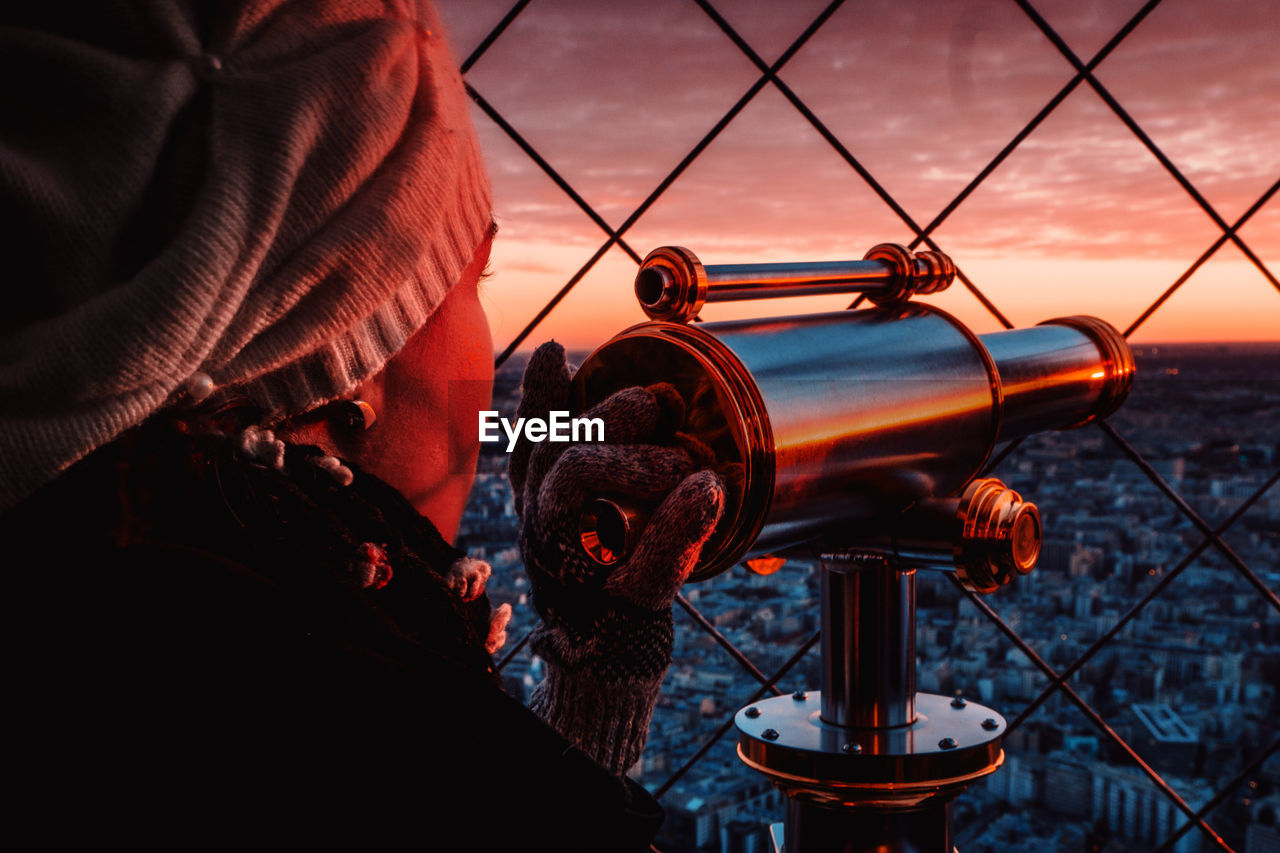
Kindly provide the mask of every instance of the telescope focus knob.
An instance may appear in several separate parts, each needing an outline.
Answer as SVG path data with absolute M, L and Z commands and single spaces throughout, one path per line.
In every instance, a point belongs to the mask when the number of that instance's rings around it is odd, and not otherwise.
M 912 252 L 903 245 L 892 243 L 882 243 L 871 248 L 864 256 L 864 260 L 880 262 L 889 266 L 892 272 L 888 287 L 882 290 L 868 291 L 866 295 L 870 301 L 879 306 L 895 305 L 908 300 L 915 294 L 930 294 L 948 288 L 955 278 L 957 271 L 953 261 L 944 253 L 933 251 Z
M 1021 495 L 995 478 L 976 479 L 968 485 L 958 501 L 956 515 L 962 526 L 961 538 L 957 545 L 957 576 L 965 587 L 977 593 L 989 593 L 1010 582 L 1018 575 L 1029 573 L 1037 562 L 1041 547 L 1042 531 L 1039 513 L 1035 505 L 1022 499 Z

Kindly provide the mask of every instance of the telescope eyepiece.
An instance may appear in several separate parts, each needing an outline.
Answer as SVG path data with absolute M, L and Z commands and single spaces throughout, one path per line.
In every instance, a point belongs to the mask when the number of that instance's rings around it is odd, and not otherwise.
M 647 513 L 640 509 L 625 502 L 604 498 L 594 498 L 579 516 L 579 535 L 582 548 L 589 557 L 600 565 L 609 566 L 627 558 L 632 552 L 647 521 Z

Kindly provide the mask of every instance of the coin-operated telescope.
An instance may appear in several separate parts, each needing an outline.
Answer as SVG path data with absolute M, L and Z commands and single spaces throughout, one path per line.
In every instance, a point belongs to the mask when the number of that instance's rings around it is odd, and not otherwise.
M 952 569 L 968 589 L 987 594 L 1033 568 L 1039 553 L 1042 525 L 1035 506 L 997 480 L 978 477 L 996 445 L 1044 430 L 1077 427 L 1112 414 L 1127 396 L 1135 369 L 1125 338 L 1103 320 L 1081 316 L 1058 318 L 1024 329 L 976 335 L 946 312 L 908 299 L 948 287 L 956 271 L 947 256 L 884 243 L 853 262 L 705 266 L 687 249 L 667 246 L 648 254 L 636 278 L 636 296 L 652 321 L 622 331 L 590 355 L 574 377 L 575 407 L 582 412 L 621 388 L 667 382 L 678 390 L 689 408 L 685 431 L 711 451 L 727 482 L 726 509 L 690 578 L 705 580 L 744 560 L 801 552 L 819 556 L 822 582 L 822 689 L 760 701 L 738 712 L 739 756 L 788 794 L 784 852 L 841 851 L 952 853 L 949 804 L 970 782 L 995 771 L 1003 761 L 1004 718 L 979 704 L 915 691 L 915 581 L 917 568 Z M 840 292 L 865 294 L 875 308 L 767 319 L 689 324 L 707 302 Z M 583 548 L 606 564 L 626 556 L 646 515 L 622 496 L 602 495 L 582 515 Z

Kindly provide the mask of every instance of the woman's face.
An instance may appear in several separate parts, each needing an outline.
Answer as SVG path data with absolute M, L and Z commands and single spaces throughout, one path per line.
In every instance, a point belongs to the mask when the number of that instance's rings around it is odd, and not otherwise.
M 488 323 L 479 299 L 478 282 L 488 260 L 491 240 L 486 240 L 431 318 L 385 366 L 381 372 L 356 389 L 355 397 L 371 403 L 377 416 L 372 427 L 349 441 L 340 441 L 339 452 L 399 490 L 449 541 L 453 541 L 472 485 L 478 453 L 478 412 L 490 408 L 494 367 L 493 349 Z

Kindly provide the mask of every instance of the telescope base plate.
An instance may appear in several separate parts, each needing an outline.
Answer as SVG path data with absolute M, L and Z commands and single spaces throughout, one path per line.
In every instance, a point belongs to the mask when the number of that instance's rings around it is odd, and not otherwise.
M 735 718 L 739 733 L 738 753 L 743 762 L 768 776 L 788 796 L 837 807 L 917 808 L 926 803 L 950 800 L 976 779 L 994 772 L 1004 761 L 1001 740 L 1007 725 L 1003 717 L 983 705 L 926 693 L 915 694 L 916 722 L 895 728 L 851 728 L 832 725 L 821 718 L 821 693 L 813 691 L 763 700 L 739 711 Z

